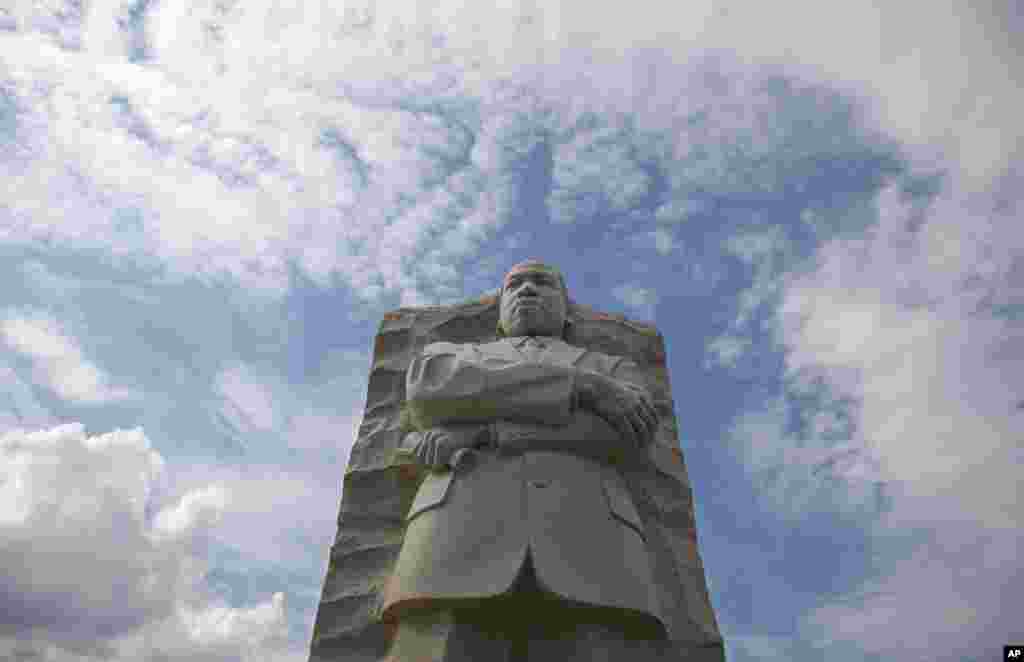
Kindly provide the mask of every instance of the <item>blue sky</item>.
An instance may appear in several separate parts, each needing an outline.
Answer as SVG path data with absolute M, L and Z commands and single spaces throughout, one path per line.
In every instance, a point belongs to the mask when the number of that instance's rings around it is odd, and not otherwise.
M 305 660 L 340 496 L 341 479 L 363 406 L 372 339 L 382 314 L 401 305 L 452 303 L 497 289 L 505 269 L 526 258 L 541 258 L 562 267 L 574 300 L 656 324 L 666 340 L 677 417 L 695 494 L 701 553 L 730 661 L 923 660 L 966 662 L 995 659 L 1004 643 L 1024 641 L 1021 469 L 1024 464 L 1024 168 L 1022 20 L 1013 2 L 775 2 L 612 3 L 308 2 L 14 0 L 0 9 L 0 518 L 0 658 L 50 661 Z

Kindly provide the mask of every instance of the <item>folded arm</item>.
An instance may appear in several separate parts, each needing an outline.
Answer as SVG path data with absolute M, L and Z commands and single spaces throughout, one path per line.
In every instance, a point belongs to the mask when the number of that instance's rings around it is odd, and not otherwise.
M 554 363 L 542 364 L 482 355 L 475 346 L 436 342 L 414 359 L 407 373 L 407 398 L 414 426 L 421 430 L 452 423 L 486 423 L 501 419 L 519 423 L 572 427 L 579 421 L 581 408 L 611 424 L 629 447 L 644 447 L 651 441 L 659 419 L 638 366 L 627 359 L 618 361 L 612 376 Z
M 420 430 L 448 423 L 482 423 L 500 419 L 556 425 L 569 423 L 572 419 L 576 375 L 578 371 L 571 367 L 483 357 L 474 346 L 449 343 L 434 343 L 412 362 L 407 372 L 406 395 L 413 423 Z

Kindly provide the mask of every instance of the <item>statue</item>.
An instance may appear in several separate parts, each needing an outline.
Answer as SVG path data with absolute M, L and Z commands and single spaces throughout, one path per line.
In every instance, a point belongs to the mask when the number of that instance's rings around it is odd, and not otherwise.
M 534 260 L 514 266 L 506 276 L 498 298 L 497 338 L 486 342 L 431 341 L 409 352 L 399 426 L 400 440 L 388 464 L 416 468 L 417 486 L 400 488 L 403 513 L 399 544 L 386 545 L 391 553 L 374 588 L 376 635 L 360 654 L 339 644 L 333 656 L 322 631 L 334 567 L 329 568 L 310 659 L 384 659 L 390 662 L 478 660 L 614 660 L 725 659 L 700 569 L 700 586 L 663 586 L 686 581 L 664 515 L 681 505 L 658 468 L 665 446 L 655 443 L 672 412 L 639 363 L 627 357 L 589 349 L 569 343 L 571 301 L 559 270 Z M 355 632 L 339 630 L 334 643 L 353 643 Z M 704 612 L 695 619 L 685 594 Z M 692 503 L 683 505 L 692 520 Z

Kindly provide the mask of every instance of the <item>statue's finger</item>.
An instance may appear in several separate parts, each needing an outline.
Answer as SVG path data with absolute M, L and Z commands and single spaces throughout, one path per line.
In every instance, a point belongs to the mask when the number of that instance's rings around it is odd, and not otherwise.
M 631 408 L 631 413 L 642 427 L 639 428 L 645 432 L 651 428 L 653 422 L 649 411 L 645 406 L 643 400 L 639 398 L 633 402 Z
M 641 409 L 640 411 L 640 415 L 643 421 L 644 429 L 644 439 L 648 440 L 653 438 L 656 427 L 654 422 L 649 413 Z
M 639 398 L 636 403 L 635 410 L 642 416 L 645 421 L 649 421 L 653 420 L 653 415 L 648 403 L 643 398 Z
M 651 416 L 655 430 L 660 426 L 661 416 L 654 402 L 649 400 L 648 405 L 648 410 Z
M 653 425 L 649 418 L 644 414 L 637 416 L 641 422 L 641 434 L 639 446 L 646 446 L 652 437 L 653 435 Z
M 646 406 L 642 402 L 638 408 L 638 412 L 644 423 L 645 433 L 645 439 L 652 437 L 657 424 L 656 418 L 650 408 Z
M 629 431 L 629 441 L 635 446 L 640 446 L 643 438 L 642 433 L 642 423 L 638 418 L 634 412 L 631 412 L 625 417 Z
M 650 402 L 646 408 L 648 419 L 650 423 L 652 437 L 657 430 L 659 426 L 659 419 L 657 411 Z
M 640 399 L 643 405 L 646 409 L 652 413 L 656 411 L 655 408 L 654 403 L 652 398 L 646 394 L 642 394 Z
M 639 444 L 640 427 L 631 406 L 628 402 L 620 400 L 613 400 L 609 406 L 611 410 L 610 414 L 610 418 L 616 422 L 616 426 L 621 436 L 630 444 L 635 445 Z

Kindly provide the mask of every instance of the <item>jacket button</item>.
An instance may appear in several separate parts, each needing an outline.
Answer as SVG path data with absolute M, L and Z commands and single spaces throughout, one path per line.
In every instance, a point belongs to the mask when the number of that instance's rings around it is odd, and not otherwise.
M 535 487 L 536 488 L 543 488 L 548 486 L 550 484 L 546 481 L 530 481 L 531 486 Z

